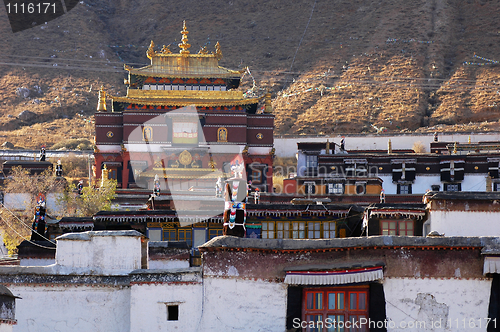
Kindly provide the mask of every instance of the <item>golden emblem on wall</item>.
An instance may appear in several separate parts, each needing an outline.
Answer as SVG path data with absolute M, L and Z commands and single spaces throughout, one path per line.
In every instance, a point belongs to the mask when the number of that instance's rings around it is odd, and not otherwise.
M 263 134 L 262 133 L 258 133 L 257 135 L 256 133 L 256 138 L 260 140 L 263 139 Z
M 217 137 L 217 141 L 220 142 L 227 142 L 227 129 L 224 127 L 220 127 L 218 130 Z
M 114 135 L 115 134 L 111 131 L 108 131 L 106 135 L 108 138 L 112 138 Z
M 192 156 L 187 150 L 183 150 L 185 151 L 181 152 L 178 159 L 181 164 L 185 166 L 191 164 L 192 160 Z
M 151 126 L 145 126 L 143 129 L 143 138 L 142 136 L 143 141 L 151 141 L 153 138 L 153 130 Z

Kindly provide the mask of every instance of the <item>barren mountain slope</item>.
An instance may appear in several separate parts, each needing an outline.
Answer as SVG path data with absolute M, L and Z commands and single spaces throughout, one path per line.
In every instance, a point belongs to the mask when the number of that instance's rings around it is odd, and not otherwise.
M 209 0 L 201 2 L 190 0 L 172 3 L 156 0 L 125 1 L 85 0 L 66 15 L 44 25 L 13 34 L 10 29 L 4 7 L 0 8 L 0 32 L 3 44 L 0 53 L 0 135 L 20 147 L 37 147 L 43 143 L 49 145 L 70 137 L 93 137 L 89 122 L 97 104 L 97 90 L 101 83 L 110 94 L 125 95 L 123 63 L 140 66 L 148 63 L 145 53 L 151 39 L 158 46 L 171 44 L 171 50 L 177 50 L 183 20 L 187 21 L 192 53 L 205 45 L 212 51 L 216 41 L 220 42 L 224 56 L 220 65 L 234 69 L 249 66 L 261 93 L 268 89 L 272 89 L 278 134 L 328 134 L 388 131 L 463 130 L 498 130 L 500 111 L 497 105 L 499 95 L 500 66 L 482 58 L 500 61 L 500 24 L 497 19 L 500 5 L 497 1 L 447 1 L 443 0 L 385 1 L 350 0 L 270 1 Z M 243 88 L 251 88 L 251 76 L 246 75 Z

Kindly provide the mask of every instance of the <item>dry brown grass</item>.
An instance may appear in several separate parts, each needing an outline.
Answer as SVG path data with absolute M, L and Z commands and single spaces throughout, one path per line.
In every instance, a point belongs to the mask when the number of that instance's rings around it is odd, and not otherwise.
M 378 2 L 337 0 L 318 2 L 305 35 L 304 31 L 312 9 L 311 1 L 213 1 L 205 6 L 170 4 L 167 10 L 154 1 L 145 0 L 138 6 L 92 0 L 78 6 L 68 14 L 43 26 L 12 34 L 6 20 L 0 21 L 0 33 L 4 36 L 0 56 L 20 66 L 0 66 L 0 136 L 20 147 L 36 148 L 43 144 L 49 145 L 74 137 L 92 139 L 93 131 L 85 127 L 79 114 L 88 119 L 94 112 L 97 101 L 97 89 L 102 83 L 110 94 L 125 95 L 124 73 L 110 73 L 101 71 L 127 63 L 146 64 L 145 49 L 152 38 L 157 45 L 170 44 L 175 52 L 183 19 L 188 19 L 189 39 L 193 52 L 206 43 L 210 49 L 219 40 L 224 54 L 220 65 L 234 69 L 249 65 L 260 87 L 273 92 L 277 134 L 306 134 L 373 133 L 382 130 L 397 132 L 474 130 L 479 131 L 498 130 L 500 110 L 496 102 L 499 96 L 500 66 L 462 66 L 463 61 L 484 62 L 471 57 L 475 54 L 500 61 L 500 45 L 496 41 L 498 34 L 497 14 L 500 9 L 500 3 L 491 1 L 474 1 L 444 2 L 438 7 L 428 0 L 406 1 L 388 0 L 381 7 Z M 17 87 L 31 87 L 41 85 L 43 94 L 27 100 L 14 94 Z M 13 118 L 24 110 L 29 110 L 37 114 L 36 121 L 26 123 Z M 36 63 L 34 59 L 21 56 L 40 57 L 36 62 L 44 67 L 31 68 L 23 65 Z M 66 65 L 85 67 L 81 70 L 61 70 Z M 248 75 L 243 84 L 246 89 L 251 86 Z M 336 89 L 318 91 L 323 86 Z M 1 6 L 0 15 L 7 15 Z

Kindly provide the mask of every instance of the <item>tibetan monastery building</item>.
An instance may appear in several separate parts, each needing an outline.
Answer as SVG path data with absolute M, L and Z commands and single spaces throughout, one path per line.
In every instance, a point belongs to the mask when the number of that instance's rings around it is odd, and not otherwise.
M 98 108 L 95 115 L 96 133 L 96 148 L 95 152 L 96 176 L 100 177 L 102 168 L 108 168 L 110 178 L 115 178 L 121 188 L 139 187 L 153 189 L 155 176 L 162 181 L 162 190 L 186 190 L 196 188 L 214 188 L 218 177 L 230 177 L 231 170 L 245 173 L 248 180 L 262 191 L 272 191 L 272 170 L 274 118 L 269 95 L 257 96 L 251 91 L 246 93 L 238 88 L 246 69 L 238 71 L 226 69 L 218 65 L 223 53 L 218 42 L 215 46 L 215 50 L 210 52 L 204 47 L 195 54 L 190 53 L 186 27 L 184 23 L 179 53 L 173 53 L 167 45 L 157 50 L 152 40 L 146 54 L 151 61 L 150 65 L 140 68 L 125 67 L 128 73 L 126 97 L 111 96 L 112 104 L 111 112 L 107 110 L 104 90 L 100 92 Z

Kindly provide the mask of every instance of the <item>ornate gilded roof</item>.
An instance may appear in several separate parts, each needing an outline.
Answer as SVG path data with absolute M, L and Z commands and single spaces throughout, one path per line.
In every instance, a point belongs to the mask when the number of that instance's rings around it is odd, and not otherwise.
M 169 90 L 152 90 L 128 89 L 127 97 L 112 97 L 113 101 L 142 105 L 167 106 L 186 106 L 193 105 L 201 107 L 220 106 L 233 106 L 254 104 L 259 102 L 260 98 L 245 98 L 242 91 L 193 91 L 189 90 L 185 91 Z
M 140 68 L 132 68 L 126 65 L 124 67 L 130 74 L 143 76 L 164 77 L 168 78 L 172 77 L 187 78 L 240 78 L 247 69 L 236 71 L 225 68 L 218 65 L 219 60 L 223 57 L 218 41 L 215 46 L 215 51 L 210 52 L 203 46 L 197 54 L 191 54 L 189 50 L 190 46 L 187 36 L 188 32 L 184 20 L 181 42 L 177 45 L 181 48 L 179 53 L 173 53 L 168 46 L 163 45 L 162 49 L 156 52 L 154 42 L 152 41 L 146 53 L 148 57 L 151 61 L 151 65 Z

